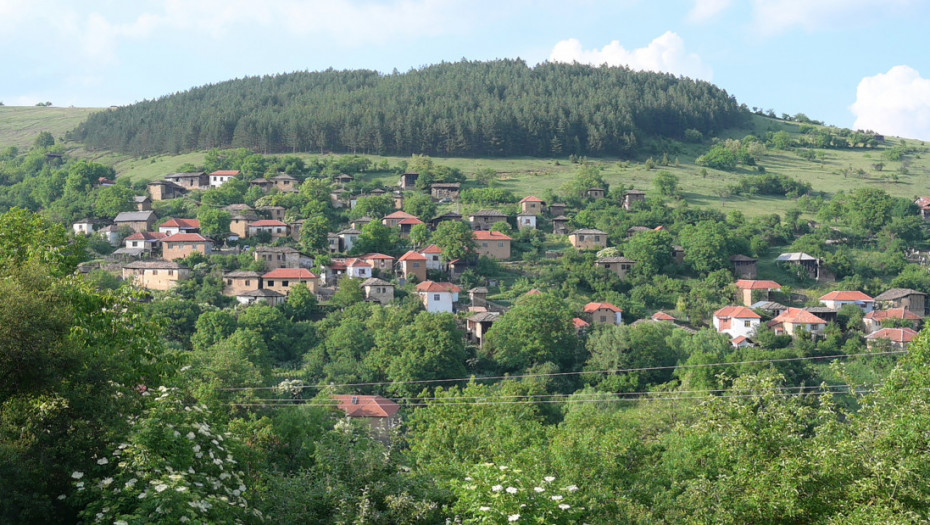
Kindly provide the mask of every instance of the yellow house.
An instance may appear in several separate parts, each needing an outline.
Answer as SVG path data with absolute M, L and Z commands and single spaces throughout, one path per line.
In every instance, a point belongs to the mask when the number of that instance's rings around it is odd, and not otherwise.
M 476 252 L 478 256 L 485 256 L 491 259 L 506 260 L 511 257 L 511 246 L 512 238 L 500 232 L 479 230 L 474 232 L 474 239 L 476 243 Z

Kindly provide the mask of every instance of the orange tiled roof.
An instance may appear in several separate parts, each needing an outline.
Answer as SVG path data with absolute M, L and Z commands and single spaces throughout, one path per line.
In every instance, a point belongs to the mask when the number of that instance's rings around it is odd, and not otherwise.
M 279 268 L 267 273 L 262 276 L 265 279 L 317 279 L 316 275 L 308 270 L 303 268 Z
M 499 232 L 489 231 L 474 231 L 474 239 L 480 241 L 487 241 L 504 240 L 511 241 L 512 238 L 503 233 Z
M 396 403 L 386 398 L 380 396 L 364 395 L 333 395 L 332 399 L 338 402 L 338 408 L 344 412 L 350 417 L 375 418 L 389 418 L 394 416 L 400 411 L 400 406 Z
M 591 325 L 587 322 L 581 319 L 576 317 L 577 318 L 573 318 L 573 322 L 576 329 L 580 329 L 585 328 L 590 326 Z
M 173 218 L 160 225 L 159 227 L 178 228 L 200 228 L 200 220 L 196 219 L 181 219 Z
M 869 302 L 874 299 L 860 291 L 834 291 L 825 295 L 820 298 L 821 301 L 865 301 Z
M 418 284 L 416 288 L 417 292 L 442 292 L 457 293 L 461 292 L 461 288 L 451 283 L 445 282 L 436 282 L 427 280 Z
M 789 308 L 785 312 L 773 319 L 773 323 L 809 324 L 826 324 L 825 320 L 805 310 L 798 308 Z
M 241 173 L 240 172 L 239 170 L 218 170 L 211 173 L 210 174 L 210 175 L 221 176 L 237 176 Z
M 906 328 L 884 328 L 868 335 L 867 339 L 871 340 L 880 339 L 886 339 L 898 343 L 910 343 L 917 337 L 918 332 L 912 329 L 904 327 Z
M 610 303 L 604 302 L 589 302 L 584 308 L 584 313 L 591 313 L 601 309 L 606 309 L 615 312 L 622 312 L 622 309 Z
M 527 196 L 520 201 L 520 203 L 527 202 L 544 202 L 540 198 L 533 196 Z
M 275 220 L 260 220 L 249 223 L 249 227 L 280 227 L 287 226 L 287 224 L 281 221 Z
M 660 311 L 652 315 L 651 318 L 656 321 L 676 321 L 676 318 L 664 312 Z
M 399 261 L 424 261 L 428 259 L 423 255 L 414 251 L 409 251 L 400 257 Z
M 868 313 L 864 318 L 867 319 L 878 321 L 889 319 L 922 320 L 922 317 L 904 308 L 893 308 L 895 309 L 883 310 L 876 310 Z
M 431 244 L 431 245 L 427 247 L 419 253 L 424 254 L 441 254 L 442 250 L 436 245 L 435 244 Z
M 195 233 L 178 233 L 166 237 L 161 240 L 164 242 L 213 242 L 199 234 Z
M 742 319 L 761 319 L 761 316 L 757 314 L 752 310 L 744 306 L 728 306 L 719 310 L 714 313 L 714 317 L 721 319 L 735 318 Z
M 767 290 L 774 289 L 781 289 L 781 285 L 775 281 L 769 280 L 751 280 L 741 279 L 736 282 L 737 289 L 748 289 L 752 290 L 763 289 Z

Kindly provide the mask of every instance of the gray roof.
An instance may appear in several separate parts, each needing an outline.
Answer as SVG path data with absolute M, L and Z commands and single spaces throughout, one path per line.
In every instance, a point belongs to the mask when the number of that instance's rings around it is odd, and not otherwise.
M 202 172 L 193 172 L 175 173 L 166 175 L 165 179 L 174 178 L 180 179 L 183 178 L 198 178 L 202 176 L 206 175 L 206 173 L 201 171 Z
M 731 262 L 756 262 L 757 260 L 751 257 L 746 256 L 741 254 L 737 254 L 735 255 L 734 255 L 729 258 Z
M 628 190 L 630 191 L 625 192 L 625 195 L 631 195 L 629 194 L 638 195 L 645 195 L 645 191 L 634 189 Z
M 237 294 L 237 296 L 242 297 L 256 297 L 260 298 L 265 297 L 283 297 L 283 294 L 269 289 L 259 289 L 247 291 Z
M 286 173 L 281 173 L 271 178 L 270 180 L 274 181 L 275 180 L 297 180 L 296 178 Z
M 875 297 L 874 301 L 891 301 L 912 295 L 925 295 L 927 294 L 912 289 L 900 288 L 892 288 Z
M 262 274 L 258 272 L 252 271 L 232 271 L 234 272 L 225 273 L 223 278 L 258 278 L 262 276 Z
M 488 294 L 489 292 L 488 288 L 484 287 L 476 287 L 468 291 L 472 293 L 484 294 Z
M 362 286 L 389 286 L 393 287 L 393 284 L 377 278 L 369 278 L 362 283 Z
M 604 235 L 607 233 L 597 229 L 576 229 L 569 235 L 581 234 Z
M 351 235 L 352 234 L 357 235 L 361 233 L 359 230 L 352 228 L 347 228 L 337 233 L 340 235 L 347 234 Z
M 134 196 L 132 200 L 136 203 L 143 203 L 152 200 L 147 196 Z
M 790 253 L 783 253 L 779 255 L 776 259 L 776 261 L 817 261 L 818 259 L 808 254 L 801 252 L 792 252 Z
M 760 301 L 755 303 L 750 306 L 751 309 L 760 309 L 768 311 L 783 310 L 787 309 L 787 307 L 779 303 L 772 301 Z
M 497 312 L 480 312 L 475 314 L 468 318 L 469 321 L 476 322 L 494 322 L 498 320 L 501 314 Z
M 441 189 L 446 188 L 451 188 L 458 189 L 461 187 L 461 183 L 457 182 L 453 182 L 455 183 L 435 183 L 431 184 L 431 188 L 437 188 Z
M 597 263 L 633 263 L 637 262 L 621 256 L 617 257 L 601 257 L 596 259 Z
M 137 261 L 123 265 L 123 268 L 136 269 L 187 269 L 187 267 L 172 261 L 156 260 L 158 261 Z
M 156 217 L 154 211 L 133 211 L 131 212 L 122 212 L 118 214 L 114 220 L 116 222 L 141 222 L 155 219 Z
M 567 221 L 571 220 L 567 217 L 563 215 L 560 215 L 551 219 L 552 222 L 561 221 Z
M 497 210 L 482 210 L 471 214 L 472 217 L 480 216 L 497 217 L 507 217 L 507 215 Z
M 295 248 L 287 246 L 268 246 L 262 245 L 255 248 L 255 252 L 274 253 L 280 253 L 284 254 L 293 253 L 298 253 L 299 251 Z

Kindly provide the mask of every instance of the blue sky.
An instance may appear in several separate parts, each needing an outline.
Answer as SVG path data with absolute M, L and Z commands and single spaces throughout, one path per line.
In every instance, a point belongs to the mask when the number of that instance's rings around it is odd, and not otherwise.
M 437 62 L 521 57 L 532 65 L 547 60 L 624 64 L 636 69 L 660 70 L 712 81 L 748 105 L 790 114 L 801 112 L 830 124 L 871 129 L 887 134 L 930 140 L 930 61 L 928 27 L 930 2 L 915 0 L 518 0 L 500 1 L 478 0 L 263 0 L 85 0 L 0 0 L 0 100 L 7 105 L 29 105 L 48 100 L 59 106 L 99 106 L 122 105 L 236 77 L 307 70 L 367 68 L 382 71 L 404 71 Z

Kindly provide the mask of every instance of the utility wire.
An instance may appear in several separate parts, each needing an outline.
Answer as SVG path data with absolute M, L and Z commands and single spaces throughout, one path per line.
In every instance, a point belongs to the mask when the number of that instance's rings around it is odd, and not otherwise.
M 868 356 L 873 357 L 898 354 L 907 354 L 908 350 L 896 350 L 883 352 L 868 352 L 852 354 L 841 354 L 822 356 L 799 357 L 742 361 L 675 365 L 632 368 L 548 373 L 524 374 L 479 377 L 474 375 L 469 377 L 440 379 L 396 381 L 364 382 L 335 384 L 336 383 L 293 386 L 287 389 L 331 388 L 344 387 L 379 386 L 413 384 L 431 384 L 470 381 L 482 381 L 548 377 L 557 377 L 574 376 L 588 374 L 613 374 L 650 371 L 687 369 L 720 367 L 756 364 L 808 361 Z M 228 387 L 219 390 L 226 391 L 265 390 L 276 390 L 279 386 L 267 386 L 265 387 Z

